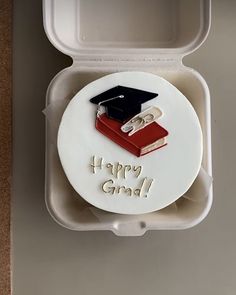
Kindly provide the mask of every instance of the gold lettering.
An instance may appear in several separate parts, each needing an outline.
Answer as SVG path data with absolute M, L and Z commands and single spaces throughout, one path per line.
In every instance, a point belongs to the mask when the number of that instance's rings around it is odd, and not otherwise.
M 125 193 L 129 195 L 130 197 L 132 194 L 132 189 L 131 188 L 127 188 L 124 186 L 119 186 L 117 189 L 117 193 L 120 194 L 122 189 L 124 192 Z
M 111 163 L 107 163 L 106 166 L 106 168 L 110 169 L 110 172 L 113 176 L 113 165 Z
M 125 190 L 127 188 L 124 186 L 119 186 L 117 190 L 117 192 L 119 195 L 122 189 Z
M 130 188 L 126 188 L 125 191 L 129 196 L 132 196 L 132 189 Z
M 93 174 L 96 174 L 96 168 L 99 168 L 101 171 L 103 163 L 103 158 L 101 157 L 97 162 L 96 157 L 97 156 L 93 156 L 92 159 L 92 163 L 89 165 L 93 168 L 92 169 Z
M 141 186 L 138 188 L 134 190 L 134 195 L 138 197 L 142 197 L 142 193 L 145 183 L 147 179 L 146 176 L 142 181 Z
M 98 157 L 94 155 L 90 164 L 90 166 L 92 169 L 92 174 L 96 174 L 99 168 L 101 171 L 103 168 L 107 168 L 110 174 L 117 179 L 121 178 L 126 179 L 128 175 L 128 172 L 134 173 L 135 177 L 138 178 L 141 174 L 144 166 L 132 166 L 128 164 L 124 165 L 119 162 L 113 163 L 104 163 L 104 159 L 102 157 Z M 140 185 L 135 188 L 130 187 L 115 185 L 114 180 L 110 179 L 101 184 L 102 191 L 107 194 L 111 194 L 111 195 L 124 193 L 129 196 L 143 197 L 147 198 L 153 183 L 155 179 L 149 179 L 146 177 L 141 180 Z
M 143 196 L 147 198 L 149 196 L 147 196 L 149 192 L 153 182 L 154 182 L 154 179 L 150 179 L 148 184 L 147 185 L 146 194 L 147 195 Z
M 115 193 L 115 187 L 110 187 L 109 184 L 110 182 L 111 185 L 115 182 L 111 179 L 110 179 L 106 181 L 102 184 L 102 188 L 103 192 L 113 194 Z
M 140 175 L 142 171 L 142 166 L 133 166 L 133 171 L 138 173 L 136 173 L 136 177 L 137 179 Z
M 124 179 L 126 179 L 126 170 L 127 172 L 131 170 L 131 165 L 125 165 L 124 168 Z
M 121 169 L 122 171 L 123 165 L 118 162 L 119 163 L 116 163 L 115 169 L 116 173 L 115 171 L 115 176 L 118 180 L 119 176 Z

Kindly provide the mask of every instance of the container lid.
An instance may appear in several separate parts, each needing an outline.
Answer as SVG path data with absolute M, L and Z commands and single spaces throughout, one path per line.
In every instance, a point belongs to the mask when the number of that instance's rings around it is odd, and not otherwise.
M 207 36 L 210 25 L 210 8 L 211 0 L 111 0 L 102 0 L 98 1 L 90 0 L 43 0 L 44 26 L 45 30 L 50 41 L 57 49 L 75 59 L 92 59 L 102 57 L 126 57 L 128 60 L 134 56 L 157 57 L 161 58 L 165 56 L 183 56 L 195 50 L 203 43 Z

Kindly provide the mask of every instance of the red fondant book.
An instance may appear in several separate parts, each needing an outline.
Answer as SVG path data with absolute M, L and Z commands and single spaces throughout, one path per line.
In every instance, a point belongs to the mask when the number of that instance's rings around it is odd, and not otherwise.
M 122 123 L 118 121 L 108 118 L 105 113 L 96 118 L 96 129 L 102 133 L 107 137 L 125 149 L 138 157 L 144 155 L 162 147 L 166 145 L 166 136 L 168 135 L 168 131 L 155 122 L 154 122 L 130 136 L 122 131 L 121 130 Z

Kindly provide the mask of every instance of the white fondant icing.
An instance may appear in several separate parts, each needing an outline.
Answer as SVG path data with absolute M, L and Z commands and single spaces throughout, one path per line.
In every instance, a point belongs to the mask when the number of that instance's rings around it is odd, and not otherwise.
M 164 79 L 152 74 L 140 72 L 122 72 L 106 76 L 89 84 L 76 94 L 67 107 L 62 118 L 58 133 L 58 152 L 66 175 L 71 184 L 81 197 L 98 208 L 113 212 L 127 214 L 140 214 L 158 210 L 172 203 L 187 191 L 195 179 L 200 169 L 203 148 L 201 127 L 197 116 L 192 106 L 185 96 L 176 88 Z M 163 115 L 156 121 L 169 132 L 167 139 L 167 145 L 157 150 L 138 158 L 118 145 L 95 129 L 96 105 L 90 103 L 89 99 L 117 85 L 130 87 L 158 93 L 158 97 L 142 105 L 144 109 L 154 106 L 162 110 Z M 124 188 L 131 188 L 133 193 L 144 179 L 152 181 L 150 188 L 145 197 L 129 196 L 129 192 Z M 111 174 L 111 169 L 105 168 L 107 164 L 113 165 L 119 162 L 122 167 L 126 166 L 126 177 L 117 178 Z M 116 186 L 125 187 L 119 190 L 119 193 L 110 194 L 103 192 L 102 185 L 111 178 Z M 97 169 L 95 174 L 91 166 L 93 155 L 98 159 L 103 158 L 101 169 Z M 132 170 L 132 166 L 141 166 L 142 170 L 137 179 Z

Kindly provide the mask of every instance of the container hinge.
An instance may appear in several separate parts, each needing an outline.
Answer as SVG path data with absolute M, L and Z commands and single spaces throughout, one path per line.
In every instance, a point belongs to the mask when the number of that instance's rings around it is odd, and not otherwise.
M 113 57 L 100 57 L 102 56 L 96 57 L 81 57 L 79 58 L 77 57 L 73 59 L 73 64 L 85 67 L 118 67 L 133 68 L 162 66 L 163 67 L 172 67 L 181 66 L 182 64 L 182 57 L 178 55 L 179 56 L 173 56 L 149 57 Z

